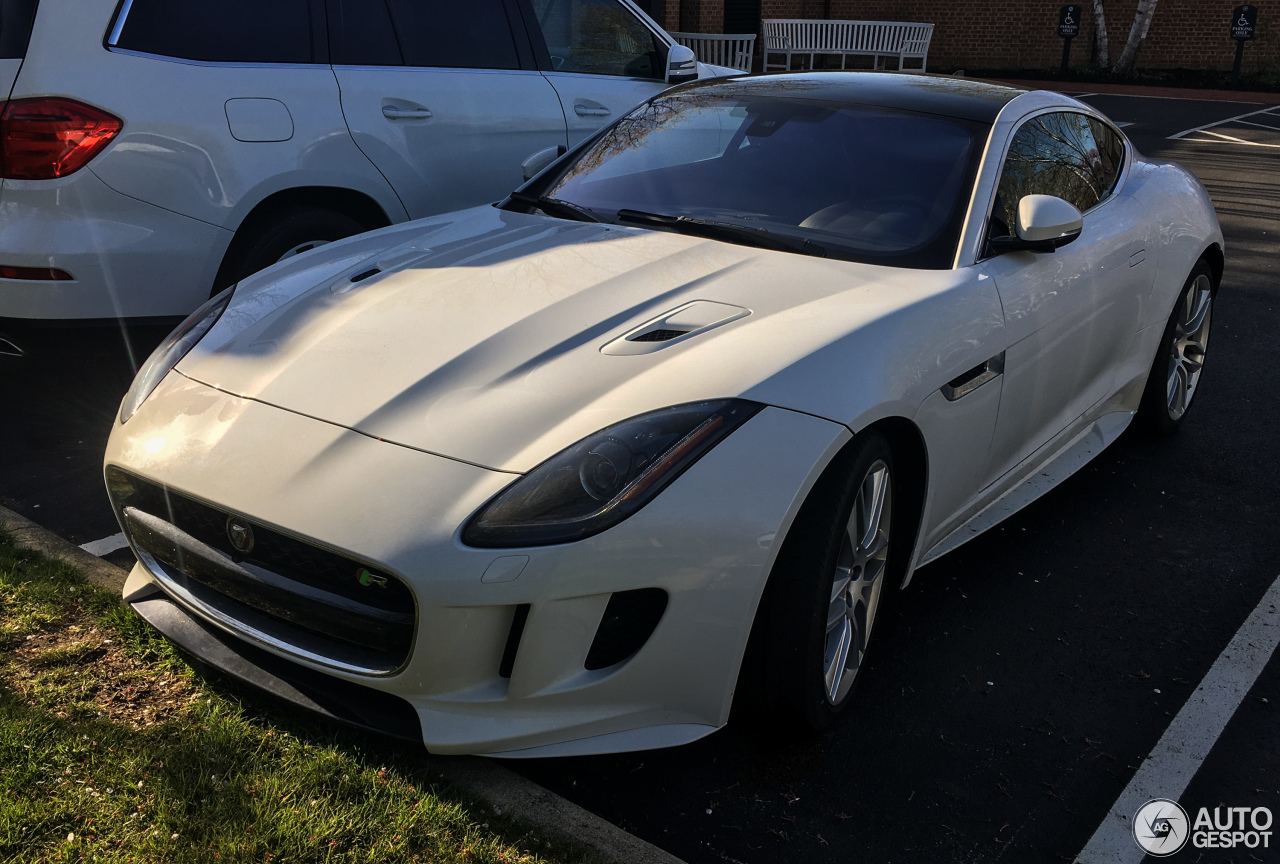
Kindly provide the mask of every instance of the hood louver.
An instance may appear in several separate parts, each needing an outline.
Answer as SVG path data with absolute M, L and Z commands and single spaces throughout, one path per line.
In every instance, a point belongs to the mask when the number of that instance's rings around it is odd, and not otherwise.
M 697 300 L 670 311 L 633 329 L 621 337 L 613 340 L 600 349 L 602 353 L 610 355 L 634 355 L 650 353 L 751 314 L 750 310 L 737 306 L 705 300 Z
M 631 342 L 663 342 L 671 340 L 690 332 L 690 330 L 684 329 L 654 329 L 628 338 Z

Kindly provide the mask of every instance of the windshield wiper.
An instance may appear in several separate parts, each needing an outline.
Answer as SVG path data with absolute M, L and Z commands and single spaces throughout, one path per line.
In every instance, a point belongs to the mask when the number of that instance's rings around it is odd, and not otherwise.
M 510 199 L 521 204 L 537 207 L 549 215 L 578 221 L 593 222 L 599 222 L 604 221 L 588 210 L 570 202 L 559 199 L 544 196 L 540 197 L 517 191 L 510 194 Z
M 787 251 L 819 257 L 826 257 L 828 249 L 809 240 L 777 233 L 761 227 L 752 227 L 726 222 L 682 216 L 663 215 L 628 209 L 622 209 L 617 212 L 617 221 L 660 228 L 665 228 L 684 234 L 780 251 Z

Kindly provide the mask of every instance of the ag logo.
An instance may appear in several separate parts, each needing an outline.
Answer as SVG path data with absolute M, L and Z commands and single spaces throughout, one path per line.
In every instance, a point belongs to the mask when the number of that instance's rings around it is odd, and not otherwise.
M 360 568 L 357 573 L 357 581 L 363 586 L 369 587 L 370 586 L 385 587 L 387 583 L 387 577 L 372 573 L 364 568 Z
M 1189 834 L 1189 822 L 1186 812 L 1177 802 L 1167 799 L 1153 799 L 1142 806 L 1135 815 L 1131 826 L 1135 841 L 1142 850 L 1155 857 L 1165 857 L 1177 853 L 1186 844 Z
M 234 549 L 243 555 L 248 555 L 253 550 L 255 540 L 252 527 L 247 521 L 239 517 L 234 516 L 227 518 L 226 527 L 226 533 L 230 543 Z

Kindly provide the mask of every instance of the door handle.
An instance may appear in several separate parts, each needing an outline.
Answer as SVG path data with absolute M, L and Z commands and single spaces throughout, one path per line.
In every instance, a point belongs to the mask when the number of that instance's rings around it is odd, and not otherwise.
M 382 113 L 387 119 L 396 120 L 405 120 L 428 119 L 433 116 L 432 112 L 428 109 L 424 108 L 402 108 L 385 105 L 382 108 Z
M 610 115 L 610 110 L 603 107 L 591 107 L 586 105 L 578 104 L 574 106 L 575 113 L 581 117 L 604 117 Z

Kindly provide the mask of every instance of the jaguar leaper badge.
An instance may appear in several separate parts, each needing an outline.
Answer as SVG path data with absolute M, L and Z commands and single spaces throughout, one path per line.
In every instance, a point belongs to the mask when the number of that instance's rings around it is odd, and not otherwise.
M 367 587 L 370 586 L 385 587 L 387 583 L 387 577 L 375 574 L 364 568 L 360 568 L 357 573 L 357 579 L 360 584 Z
M 250 554 L 253 549 L 255 540 L 252 527 L 247 521 L 239 517 L 232 516 L 227 519 L 226 526 L 226 533 L 230 543 L 235 550 L 244 555 Z

